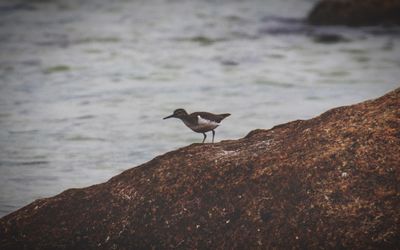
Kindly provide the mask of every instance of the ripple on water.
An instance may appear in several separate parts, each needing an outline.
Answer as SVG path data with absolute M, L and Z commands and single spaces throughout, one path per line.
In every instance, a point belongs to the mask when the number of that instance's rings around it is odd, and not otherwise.
M 78 44 L 98 43 L 117 43 L 121 41 L 122 40 L 118 37 L 87 37 L 85 38 L 79 39 L 75 41 L 71 42 L 73 43 Z
M 53 182 L 59 180 L 60 178 L 56 176 L 40 175 L 37 175 L 33 176 L 27 176 L 10 178 L 7 180 L 19 183 L 30 184 L 41 182 Z
M 281 82 L 273 81 L 265 79 L 258 79 L 254 80 L 254 83 L 258 85 L 262 85 L 273 86 L 281 88 L 293 88 L 295 85 L 291 83 L 287 82 Z
M 0 113 L 0 118 L 5 118 L 10 117 L 13 115 L 10 113 Z
M 322 97 L 321 96 L 317 96 L 313 95 L 314 96 L 306 96 L 305 100 L 306 98 L 306 100 L 317 101 L 322 99 Z
M 46 165 L 50 164 L 50 161 L 39 160 L 36 160 L 32 161 L 0 161 L 0 166 L 8 166 L 6 167 L 13 166 L 27 166 L 42 165 Z
M 40 131 L 36 129 L 33 130 L 11 130 L 7 132 L 10 134 L 28 134 L 37 133 Z
M 98 137 L 91 137 L 80 135 L 71 135 L 73 136 L 66 137 L 65 140 L 70 141 L 96 141 L 103 142 L 107 141 L 106 139 Z
M 74 119 L 78 119 L 81 120 L 92 119 L 96 117 L 97 116 L 91 115 L 82 115 L 84 116 L 79 116 Z
M 339 49 L 340 53 L 341 52 L 352 54 L 366 54 L 368 51 L 364 49 L 352 48 L 342 48 L 344 49 Z
M 48 74 L 64 72 L 69 71 L 71 70 L 70 66 L 64 65 L 57 65 L 55 66 L 49 67 L 43 70 L 44 75 L 45 74 Z
M 176 41 L 181 42 L 191 42 L 196 43 L 203 46 L 210 46 L 214 44 L 219 42 L 223 42 L 228 40 L 227 38 L 217 37 L 211 37 L 203 35 L 197 35 L 197 36 L 181 38 L 177 38 Z
M 105 52 L 103 50 L 97 49 L 85 49 L 84 51 L 89 54 L 99 54 Z
M 352 73 L 351 72 L 344 70 L 332 70 L 334 71 L 321 72 L 317 73 L 321 76 L 327 77 L 325 76 L 334 77 L 341 77 L 348 76 Z
M 366 63 L 370 61 L 371 60 L 370 57 L 366 56 L 354 56 L 353 59 L 358 62 L 362 63 Z

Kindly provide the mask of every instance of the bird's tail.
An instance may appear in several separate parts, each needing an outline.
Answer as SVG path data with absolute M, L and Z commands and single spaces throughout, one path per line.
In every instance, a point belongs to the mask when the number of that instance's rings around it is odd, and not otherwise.
M 222 117 L 222 119 L 223 119 L 231 115 L 232 114 L 226 113 L 218 115 Z

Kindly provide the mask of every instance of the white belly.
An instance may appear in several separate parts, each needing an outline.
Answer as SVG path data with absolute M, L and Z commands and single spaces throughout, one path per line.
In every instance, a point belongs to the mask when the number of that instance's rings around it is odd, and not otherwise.
M 214 129 L 219 126 L 219 123 L 205 119 L 199 116 L 198 117 L 198 125 L 188 124 L 185 122 L 186 125 L 194 131 L 200 133 L 202 133 L 210 131 L 213 129 Z

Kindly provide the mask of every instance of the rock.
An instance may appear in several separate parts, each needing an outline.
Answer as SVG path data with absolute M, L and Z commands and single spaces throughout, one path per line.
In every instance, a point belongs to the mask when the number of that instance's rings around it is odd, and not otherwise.
M 312 10 L 308 16 L 308 20 L 311 24 L 320 25 L 337 25 L 360 26 L 385 25 L 400 25 L 400 0 L 321 0 Z
M 341 42 L 345 42 L 349 41 L 349 40 L 342 36 L 338 34 L 332 34 L 326 33 L 328 34 L 314 34 L 313 37 L 314 42 L 325 44 L 333 44 Z
M 400 88 L 378 99 L 351 106 L 335 108 L 311 120 L 299 120 L 280 125 L 268 130 L 253 130 L 245 138 L 212 144 L 194 144 L 159 156 L 144 164 L 126 171 L 102 184 L 80 189 L 70 189 L 54 197 L 38 200 L 23 208 L 0 219 L 0 249 L 163 249 L 170 248 L 193 249 L 268 249 L 275 248 L 330 249 L 334 248 L 361 249 L 395 249 L 400 245 Z

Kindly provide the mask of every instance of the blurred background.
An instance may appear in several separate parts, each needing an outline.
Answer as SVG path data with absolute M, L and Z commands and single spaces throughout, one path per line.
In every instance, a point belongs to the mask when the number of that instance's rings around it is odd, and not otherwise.
M 304 19 L 317 0 L 114 0 L 91 0 L 43 1 L 0 1 L 0 217 L 37 199 L 54 195 L 68 188 L 81 187 L 103 182 L 122 171 L 150 160 L 158 155 L 202 140 L 202 135 L 194 133 L 177 120 L 161 120 L 177 108 L 185 108 L 188 112 L 201 111 L 232 114 L 216 131 L 216 141 L 241 138 L 253 129 L 265 128 L 298 119 L 309 119 L 331 108 L 355 103 L 380 96 L 399 86 L 400 72 L 400 30 L 396 28 L 367 27 L 363 28 L 329 27 L 313 27 L 305 24 Z

